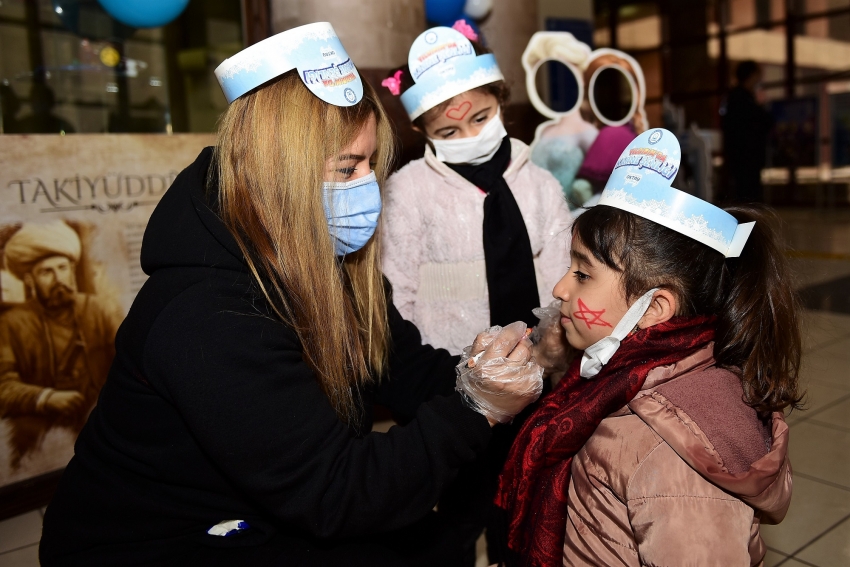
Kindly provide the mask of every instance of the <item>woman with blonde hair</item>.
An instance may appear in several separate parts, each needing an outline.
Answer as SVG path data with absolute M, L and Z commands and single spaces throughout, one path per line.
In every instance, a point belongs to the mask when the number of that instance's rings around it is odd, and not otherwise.
M 179 175 L 151 217 L 143 243 L 142 266 L 150 276 L 117 335 L 115 364 L 45 517 L 40 553 L 42 565 L 227 564 L 274 565 L 450 565 L 455 560 L 451 526 L 440 523 L 431 512 L 445 484 L 485 449 L 493 424 L 508 421 L 540 394 L 542 369 L 532 361 L 523 323 L 481 336 L 471 354 L 481 354 L 456 374 L 457 357 L 422 344 L 417 329 L 399 316 L 380 270 L 380 187 L 392 158 L 390 126 L 373 90 L 361 79 L 329 23 L 298 27 L 258 43 L 223 63 L 216 72 L 230 105 L 221 119 L 217 142 Z M 373 404 L 381 403 L 410 422 L 385 433 L 371 433 Z

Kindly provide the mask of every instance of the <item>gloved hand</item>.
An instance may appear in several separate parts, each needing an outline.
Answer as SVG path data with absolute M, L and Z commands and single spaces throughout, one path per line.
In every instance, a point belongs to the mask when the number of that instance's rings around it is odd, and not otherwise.
M 542 392 L 542 382 L 543 368 L 532 359 L 531 352 L 532 345 L 527 336 L 525 322 L 515 322 L 503 328 L 495 326 L 479 334 L 472 346 L 466 348 L 457 369 L 456 389 L 462 393 L 471 407 L 486 417 L 491 425 L 509 422 L 529 404 L 536 400 Z
M 560 309 L 562 304 L 561 300 L 556 300 L 546 307 L 533 309 L 533 314 L 541 320 L 529 337 L 534 345 L 532 349 L 534 359 L 544 370 L 544 377 L 550 377 L 559 379 L 565 374 L 569 364 L 577 352 L 568 343 L 565 332 L 560 323 L 561 314 Z

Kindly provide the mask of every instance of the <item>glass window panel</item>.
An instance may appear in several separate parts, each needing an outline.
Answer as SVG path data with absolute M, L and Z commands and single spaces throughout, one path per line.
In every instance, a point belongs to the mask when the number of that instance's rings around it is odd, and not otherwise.
M 765 23 L 780 21 L 786 18 L 786 0 L 763 0 L 770 5 L 769 19 Z M 789 0 L 796 4 L 796 11 L 799 13 L 804 0 Z
M 635 18 L 619 24 L 617 33 L 618 47 L 625 50 L 640 50 L 656 48 L 660 46 L 662 41 L 661 28 L 662 30 L 661 17 L 657 14 L 646 14 L 641 17 Z
M 830 37 L 830 21 L 834 18 L 815 18 L 805 22 L 806 35 L 795 35 L 795 62 L 798 77 L 815 73 L 837 72 L 850 69 L 850 41 Z
M 829 95 L 830 121 L 829 127 L 831 136 L 831 162 L 834 167 L 850 166 L 850 88 L 842 92 L 836 92 Z
M 660 98 L 663 94 L 663 71 L 661 54 L 658 50 L 654 52 L 638 54 L 635 57 L 641 67 L 644 75 L 646 86 L 646 99 L 653 99 Z
M 766 99 L 770 100 L 776 98 L 780 98 L 784 97 L 785 66 L 784 62 L 781 64 L 761 63 L 761 67 L 763 75 L 762 82 L 762 87 L 765 93 Z
M 226 102 L 213 75 L 214 67 L 242 48 L 241 3 L 233 0 L 191 0 L 184 13 L 168 26 L 149 29 L 133 29 L 112 19 L 95 0 L 0 0 L 0 102 L 2 106 L 2 133 L 45 132 L 130 132 L 213 131 Z
M 850 0 L 797 0 L 798 3 L 796 7 L 799 13 L 820 13 L 843 8 L 850 8 Z
M 22 22 L 25 18 L 25 9 L 23 0 L 2 0 L 0 3 L 0 18 L 16 20 L 21 20 Z
M 601 27 L 597 26 L 594 32 L 593 37 L 594 47 L 610 47 L 611 43 L 610 30 L 607 26 Z
M 829 18 L 814 18 L 803 21 L 796 28 L 796 33 L 809 37 L 816 38 L 829 38 L 830 25 Z
M 663 121 L 663 107 L 661 102 L 653 102 L 645 105 L 645 110 L 649 127 L 655 127 L 668 126 Z
M 764 82 L 780 81 L 784 79 L 784 66 L 786 59 L 786 39 L 784 26 L 774 26 L 766 29 L 757 28 L 731 34 L 727 38 L 727 56 L 729 61 L 730 85 L 735 85 L 735 69 L 738 63 L 747 60 L 753 60 L 761 64 L 764 69 Z M 714 58 L 719 57 L 719 45 L 716 40 L 711 40 L 709 44 L 709 53 Z
M 755 16 L 757 25 L 768 26 L 772 19 L 772 0 L 755 0 Z
M 757 19 L 756 0 L 728 0 L 727 31 L 733 31 L 737 29 L 750 27 L 756 25 Z
M 828 36 L 832 39 L 846 42 L 850 42 L 850 13 L 843 13 L 845 14 L 836 15 L 828 18 Z
M 657 2 L 635 2 L 620 5 L 617 9 L 617 48 L 628 50 L 638 50 L 656 48 L 662 44 L 662 25 L 659 8 Z M 606 4 L 596 13 L 594 25 L 594 44 L 598 47 L 611 46 L 610 27 L 610 9 Z

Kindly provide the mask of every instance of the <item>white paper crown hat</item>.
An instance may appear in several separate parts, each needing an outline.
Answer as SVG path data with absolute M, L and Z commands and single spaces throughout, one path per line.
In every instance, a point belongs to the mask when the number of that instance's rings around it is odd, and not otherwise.
M 493 54 L 476 55 L 472 44 L 463 34 L 454 29 L 446 27 L 436 27 L 423 32 L 413 43 L 409 52 L 408 66 L 415 84 L 401 95 L 401 101 L 412 121 L 428 110 L 457 95 L 475 88 L 504 79 Z
M 294 28 L 277 34 L 245 49 L 221 63 L 214 72 L 229 103 L 253 89 L 293 69 L 297 69 L 302 82 L 321 100 L 337 106 L 352 106 L 363 98 L 363 86 L 359 74 L 330 23 L 320 22 Z
M 732 215 L 709 203 L 670 186 L 679 170 L 681 158 L 680 144 L 674 134 L 664 129 L 655 128 L 647 131 L 635 138 L 623 152 L 617 162 L 598 203 L 627 211 L 655 222 L 700 242 L 718 251 L 728 258 L 739 256 L 756 222 L 739 224 Z

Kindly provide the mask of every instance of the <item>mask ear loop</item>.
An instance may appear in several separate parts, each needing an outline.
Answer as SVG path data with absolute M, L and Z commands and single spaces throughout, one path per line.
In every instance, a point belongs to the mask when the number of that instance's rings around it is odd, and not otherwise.
M 586 348 L 582 356 L 580 368 L 580 376 L 584 378 L 592 378 L 598 374 L 614 355 L 619 348 L 621 341 L 635 332 L 631 321 L 635 321 L 635 328 L 650 306 L 654 293 L 660 288 L 652 288 L 635 301 L 620 321 L 614 328 L 612 333 Z

